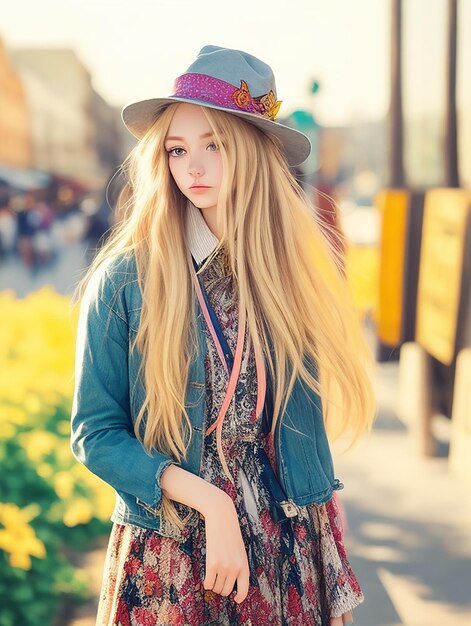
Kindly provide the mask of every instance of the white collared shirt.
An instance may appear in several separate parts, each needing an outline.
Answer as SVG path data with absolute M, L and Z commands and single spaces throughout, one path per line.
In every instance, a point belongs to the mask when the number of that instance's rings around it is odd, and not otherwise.
M 219 242 L 218 238 L 212 232 L 206 222 L 201 212 L 192 202 L 188 200 L 187 205 L 186 234 L 186 241 L 191 253 L 198 264 L 199 265 L 211 254 Z

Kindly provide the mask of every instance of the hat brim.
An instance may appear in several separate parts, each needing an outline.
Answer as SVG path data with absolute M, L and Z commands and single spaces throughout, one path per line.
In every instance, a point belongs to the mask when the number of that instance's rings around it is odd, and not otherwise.
M 201 100 L 176 97 L 169 97 L 165 98 L 153 98 L 131 103 L 123 107 L 121 114 L 122 121 L 131 134 L 138 139 L 142 138 L 158 116 L 160 110 L 170 103 L 182 102 L 201 105 L 210 108 L 221 110 L 239 117 L 256 126 L 265 132 L 273 134 L 280 139 L 289 165 L 294 166 L 303 163 L 308 157 L 311 151 L 311 143 L 308 137 L 299 131 L 266 118 L 261 117 L 256 114 L 243 111 L 236 111 Z

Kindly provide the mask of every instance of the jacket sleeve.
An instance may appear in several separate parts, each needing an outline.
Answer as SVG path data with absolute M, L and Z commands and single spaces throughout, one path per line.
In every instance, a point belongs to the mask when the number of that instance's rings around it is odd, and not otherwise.
M 128 360 L 129 331 L 124 307 L 117 305 L 116 291 L 108 274 L 96 272 L 87 286 L 81 302 L 76 343 L 75 370 L 75 383 L 71 419 L 71 449 L 76 459 L 118 491 L 125 492 L 154 508 L 160 506 L 162 495 L 160 484 L 160 477 L 165 468 L 172 463 L 178 464 L 172 456 L 155 451 L 149 454 L 135 436 L 130 411 Z

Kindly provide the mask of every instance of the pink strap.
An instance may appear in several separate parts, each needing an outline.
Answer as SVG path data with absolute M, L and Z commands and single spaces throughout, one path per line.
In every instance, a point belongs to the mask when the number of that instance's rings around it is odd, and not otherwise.
M 216 437 L 217 447 L 222 466 L 228 478 L 234 483 L 233 479 L 228 467 L 223 453 L 222 444 L 222 431 L 223 421 L 235 391 L 241 367 L 242 355 L 245 336 L 246 320 L 246 311 L 239 308 L 239 324 L 237 341 L 234 362 L 225 396 L 217 418 L 206 431 L 206 437 L 216 428 Z M 216 346 L 221 361 L 227 372 L 227 365 L 224 357 L 223 350 L 212 322 L 209 312 L 202 294 L 201 288 L 192 263 L 190 266 L 197 295 L 206 321 Z M 257 392 L 256 415 L 260 415 L 264 406 L 266 390 L 266 375 L 263 356 L 258 348 L 255 353 L 257 376 Z
M 228 371 L 227 364 L 224 357 L 222 346 L 218 340 L 216 331 L 212 323 L 208 309 L 202 293 L 201 287 L 193 267 L 193 276 L 196 292 L 206 321 L 208 326 L 211 333 L 221 360 L 225 368 L 226 372 Z
M 206 435 L 209 435 L 224 419 L 233 396 L 235 392 L 236 386 L 240 371 L 242 358 L 243 345 L 245 334 L 246 318 L 245 311 L 239 310 L 239 324 L 237 344 L 234 358 L 234 362 L 229 381 L 224 400 L 221 407 L 218 417 L 206 431 Z

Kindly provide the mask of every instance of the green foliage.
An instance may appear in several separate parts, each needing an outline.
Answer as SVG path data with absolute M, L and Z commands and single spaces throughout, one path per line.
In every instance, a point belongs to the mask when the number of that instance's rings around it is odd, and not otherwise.
M 97 536 L 109 533 L 114 491 L 73 459 L 70 447 L 70 418 L 73 375 L 73 359 L 75 330 L 69 319 L 68 299 L 44 288 L 24 300 L 16 300 L 7 293 L 0 293 L 0 307 L 2 311 L 0 334 L 0 472 L 0 626 L 53 626 L 57 613 L 64 604 L 83 602 L 88 596 L 88 582 L 83 572 L 74 565 L 74 556 L 84 551 Z

